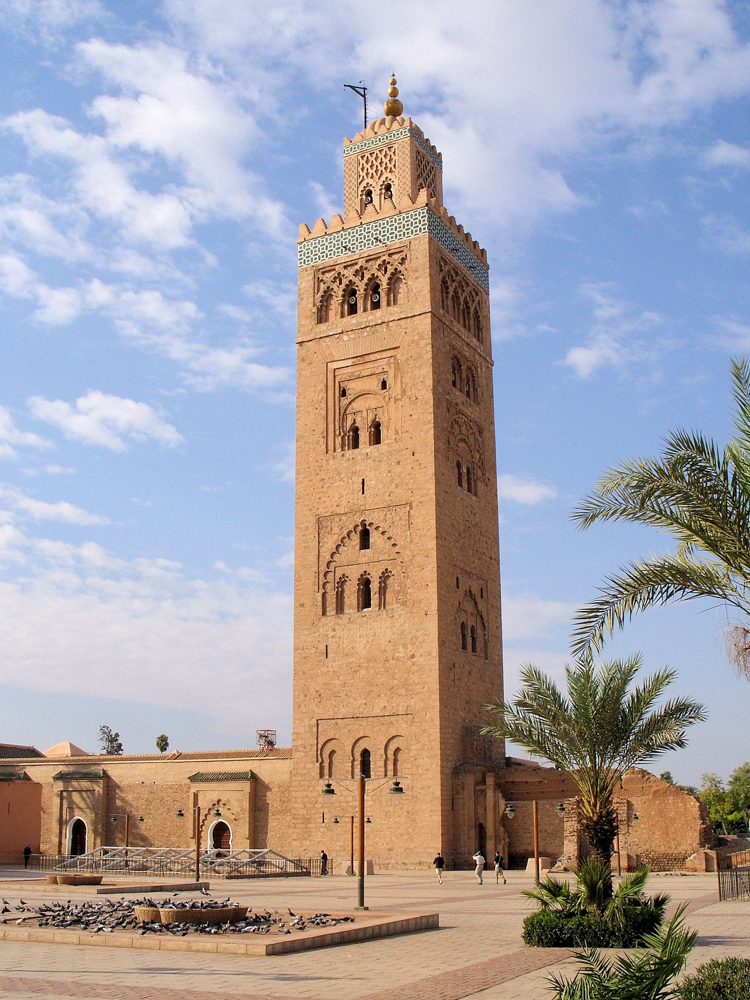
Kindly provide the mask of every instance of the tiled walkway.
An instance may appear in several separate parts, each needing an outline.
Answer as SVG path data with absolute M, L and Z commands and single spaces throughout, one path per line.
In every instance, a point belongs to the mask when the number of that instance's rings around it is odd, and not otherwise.
M 523 948 L 520 938 L 521 921 L 532 905 L 520 893 L 532 883 L 525 874 L 512 872 L 505 887 L 488 880 L 481 888 L 469 873 L 447 873 L 444 886 L 437 886 L 428 873 L 402 873 L 373 876 L 368 881 L 368 903 L 374 911 L 440 910 L 441 930 L 312 952 L 260 959 L 6 942 L 0 943 L 0 995 L 11 1000 L 152 1000 L 419 1000 L 456 1000 L 480 996 L 484 1000 L 540 1000 L 547 996 L 546 976 L 572 963 L 567 951 Z M 650 891 L 668 891 L 676 902 L 689 902 L 688 923 L 700 931 L 699 944 L 690 960 L 690 967 L 717 955 L 738 954 L 750 957 L 750 903 L 717 903 L 715 876 L 652 877 Z M 349 910 L 355 902 L 356 881 L 344 875 L 326 879 L 266 881 L 258 885 L 214 883 L 215 895 L 262 907 L 292 907 L 296 912 Z M 32 903 L 44 893 L 41 883 L 0 883 L 0 894 L 13 904 L 20 896 Z

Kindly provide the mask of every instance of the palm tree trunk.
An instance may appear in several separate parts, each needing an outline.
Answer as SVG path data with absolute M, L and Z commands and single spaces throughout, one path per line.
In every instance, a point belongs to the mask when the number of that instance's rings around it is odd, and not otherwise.
M 592 855 L 604 863 L 609 865 L 613 850 L 613 843 L 618 829 L 617 814 L 612 808 L 598 813 L 592 817 L 581 819 L 581 830 L 589 844 Z

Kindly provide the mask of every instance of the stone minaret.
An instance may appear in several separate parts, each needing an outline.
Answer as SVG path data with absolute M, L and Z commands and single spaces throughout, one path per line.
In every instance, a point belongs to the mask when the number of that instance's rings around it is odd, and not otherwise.
M 383 867 L 428 863 L 439 849 L 456 862 L 465 860 L 480 846 L 489 851 L 505 843 L 493 773 L 501 767 L 503 748 L 479 736 L 487 701 L 502 694 L 501 609 L 491 346 L 486 253 L 443 208 L 442 156 L 403 111 L 393 77 L 384 116 L 344 144 L 344 215 L 300 229 L 299 260 L 295 570 L 293 821 L 299 852 L 348 858 L 350 818 L 356 811 L 355 781 L 361 769 L 370 777 L 367 796 L 367 856 Z M 388 793 L 396 777 L 405 794 Z M 329 778 L 337 794 L 320 795 Z

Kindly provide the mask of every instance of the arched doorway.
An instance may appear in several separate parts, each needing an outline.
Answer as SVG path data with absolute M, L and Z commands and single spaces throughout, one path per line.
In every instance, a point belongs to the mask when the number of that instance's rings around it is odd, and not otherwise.
M 84 821 L 79 818 L 75 818 L 71 823 L 69 827 L 69 847 L 68 854 L 76 856 L 85 854 L 87 850 L 87 827 Z
M 215 850 L 220 850 L 228 853 L 231 849 L 231 830 L 228 824 L 223 821 L 219 821 L 212 827 L 211 834 L 211 847 Z

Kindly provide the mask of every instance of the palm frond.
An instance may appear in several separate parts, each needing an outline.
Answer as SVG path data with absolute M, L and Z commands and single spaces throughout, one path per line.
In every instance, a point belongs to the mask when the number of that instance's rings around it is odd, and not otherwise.
M 592 649 L 600 650 L 605 638 L 624 625 L 637 612 L 666 603 L 676 597 L 683 599 L 711 598 L 720 600 L 750 615 L 750 603 L 748 591 L 737 583 L 723 565 L 668 555 L 651 558 L 643 562 L 627 564 L 618 574 L 606 578 L 599 597 L 582 607 L 574 617 L 572 648 L 574 655 L 581 655 Z

